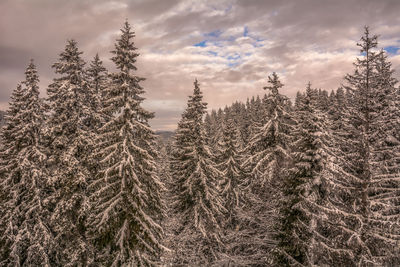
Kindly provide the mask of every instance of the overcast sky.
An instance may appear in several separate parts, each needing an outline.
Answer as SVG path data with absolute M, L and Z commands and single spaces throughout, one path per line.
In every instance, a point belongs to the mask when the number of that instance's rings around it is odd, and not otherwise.
M 192 93 L 194 78 L 199 79 L 209 109 L 223 107 L 237 100 L 245 101 L 249 97 L 264 93 L 262 88 L 266 83 L 268 75 L 274 70 L 280 75 L 285 85 L 281 92 L 292 98 L 298 90 L 303 90 L 309 80 L 314 87 L 330 90 L 339 87 L 345 74 L 353 69 L 352 63 L 359 52 L 356 44 L 363 32 L 364 25 L 369 25 L 372 33 L 380 35 L 379 46 L 388 51 L 395 70 L 400 68 L 400 1 L 379 0 L 295 0 L 291 1 L 271 0 L 229 0 L 225 1 L 175 0 L 112 1 L 90 0 L 0 0 L 0 109 L 6 109 L 11 92 L 24 77 L 24 72 L 30 58 L 35 59 L 41 80 L 41 94 L 45 96 L 46 87 L 55 76 L 51 66 L 58 58 L 58 54 L 64 49 L 67 39 L 75 39 L 88 62 L 98 52 L 108 69 L 113 70 L 113 65 L 109 58 L 120 29 L 127 17 L 137 35 L 135 41 L 141 55 L 138 59 L 138 75 L 148 79 L 142 84 L 146 90 L 144 106 L 157 114 L 151 123 L 155 130 L 174 130 L 182 112 L 186 106 L 187 96 Z

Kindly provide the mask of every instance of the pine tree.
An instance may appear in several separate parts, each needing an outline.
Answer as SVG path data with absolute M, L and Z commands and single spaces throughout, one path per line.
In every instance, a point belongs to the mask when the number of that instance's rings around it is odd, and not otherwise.
M 135 65 L 138 54 L 133 41 L 134 34 L 129 23 L 126 22 L 121 30 L 122 34 L 115 44 L 112 60 L 119 71 L 110 74 L 111 84 L 105 91 L 104 113 L 115 115 L 100 130 L 97 149 L 100 160 L 100 167 L 99 174 L 91 185 L 91 211 L 88 219 L 90 227 L 90 237 L 94 244 L 96 249 L 94 264 L 99 265 L 122 266 L 153 266 L 158 263 L 162 247 L 161 243 L 162 231 L 160 223 L 163 208 L 160 198 L 160 191 L 163 186 L 158 177 L 155 160 L 157 156 L 154 133 L 149 126 L 148 121 L 154 114 L 144 109 L 141 105 L 144 99 L 141 95 L 145 92 L 139 83 L 144 80 L 133 73 L 137 70 Z
M 8 168 L 7 174 L 15 177 L 3 187 L 9 195 L 9 201 L 6 207 L 7 215 L 3 220 L 8 223 L 8 232 L 9 244 L 4 244 L 10 252 L 8 262 L 3 262 L 4 265 L 17 266 L 24 266 L 37 265 L 50 266 L 50 248 L 54 240 L 48 226 L 45 200 L 48 175 L 44 167 L 45 155 L 41 137 L 41 132 L 44 118 L 42 101 L 39 97 L 39 80 L 34 62 L 32 60 L 25 71 L 26 79 L 22 83 L 24 87 L 19 87 L 14 94 L 13 101 L 11 105 L 8 121 L 9 128 L 4 133 L 4 137 L 9 134 L 14 140 L 8 140 L 10 150 L 6 151 L 2 156 L 7 156 Z
M 269 115 L 266 110 L 267 103 L 263 102 L 259 96 L 258 94 L 256 98 L 252 97 L 247 108 L 248 114 L 249 112 L 250 128 L 248 142 L 251 142 L 251 138 L 259 131 L 259 128 L 263 127 L 268 119 L 268 115 Z
M 218 184 L 222 176 L 221 172 L 217 169 L 212 159 L 209 148 L 206 143 L 203 121 L 203 116 L 206 111 L 206 103 L 204 103 L 202 93 L 200 90 L 199 84 L 196 79 L 193 95 L 189 97 L 187 108 L 182 115 L 182 118 L 178 124 L 171 160 L 171 166 L 173 183 L 172 190 L 175 196 L 173 200 L 173 205 L 175 213 L 179 221 L 176 231 L 176 241 L 177 247 L 175 247 L 173 264 L 200 265 L 209 264 L 219 260 L 223 247 L 221 240 L 221 221 L 225 209 L 221 198 L 218 191 Z
M 98 138 L 100 128 L 111 119 L 112 115 L 111 111 L 105 112 L 104 106 L 105 91 L 109 83 L 108 73 L 97 53 L 94 58 L 90 63 L 90 65 L 86 70 L 86 77 L 88 84 L 88 89 L 86 92 L 87 96 L 86 100 L 88 107 L 89 113 L 85 120 L 85 126 L 87 130 L 88 139 L 95 140 Z M 86 152 L 88 152 L 83 162 L 90 172 L 90 180 L 94 178 L 97 175 L 99 167 L 97 154 L 92 152 L 95 150 L 95 144 L 90 142 Z
M 246 110 L 246 105 L 243 103 L 239 102 L 235 102 L 231 107 L 232 116 L 236 126 L 239 130 L 240 134 L 240 136 L 238 136 L 238 141 L 240 144 L 240 149 L 241 149 L 246 146 L 248 141 L 250 129 L 250 121 L 248 117 L 249 115 L 247 111 Z
M 324 175 L 325 164 L 328 156 L 326 150 L 326 128 L 323 115 L 317 108 L 318 91 L 312 89 L 309 82 L 304 97 L 297 103 L 296 114 L 297 127 L 294 136 L 296 141 L 292 143 L 293 165 L 285 179 L 282 188 L 282 195 L 279 207 L 279 218 L 277 238 L 278 242 L 275 255 L 276 264 L 281 265 L 314 265 L 314 260 L 313 254 L 315 243 L 314 236 L 316 229 L 316 220 L 322 216 L 320 209 L 321 199 L 325 198 L 327 181 Z
M 222 139 L 220 143 L 220 148 L 219 152 L 220 158 L 218 165 L 218 167 L 223 174 L 223 177 L 221 185 L 221 194 L 224 201 L 224 206 L 227 210 L 228 217 L 227 221 L 224 225 L 225 228 L 233 229 L 236 227 L 238 218 L 236 213 L 239 208 L 242 201 L 241 191 L 241 187 L 243 175 L 241 168 L 241 157 L 239 153 L 240 151 L 240 144 L 238 140 L 240 137 L 240 131 L 236 128 L 232 117 L 227 114 L 224 116 L 226 116 L 222 131 Z
M 103 99 L 105 96 L 105 91 L 108 84 L 108 73 L 101 60 L 100 59 L 97 53 L 94 58 L 90 63 L 90 66 L 86 69 L 88 84 L 89 82 L 88 99 L 89 106 L 91 110 L 91 114 L 90 121 L 87 122 L 93 132 L 97 132 L 100 127 L 106 123 L 109 119 L 110 114 L 102 114 L 103 109 L 102 107 L 103 103 Z
M 18 163 L 18 155 L 23 146 L 22 141 L 15 138 L 20 126 L 19 120 L 17 116 L 23 105 L 24 90 L 20 84 L 18 84 L 15 90 L 12 92 L 11 99 L 6 115 L 6 123 L 1 132 L 2 150 L 0 155 L 1 157 L 1 181 L 0 216 L 0 235 L 1 233 L 0 248 L 1 264 L 7 266 L 10 262 L 11 247 L 14 239 L 14 234 L 17 230 L 17 224 L 12 215 L 12 211 L 14 206 L 13 202 L 16 196 L 14 195 L 13 188 L 14 184 L 21 180 L 21 170 Z
M 265 111 L 259 115 L 259 122 L 265 121 L 265 123 L 255 128 L 255 131 L 244 151 L 246 157 L 241 166 L 247 175 L 245 185 L 246 183 L 250 191 L 246 193 L 246 203 L 241 216 L 242 226 L 241 233 L 246 244 L 240 245 L 241 251 L 250 260 L 245 264 L 253 264 L 266 265 L 271 264 L 271 258 L 269 254 L 275 245 L 274 237 L 276 218 L 277 201 L 280 195 L 279 189 L 286 174 L 287 165 L 290 160 L 290 150 L 289 148 L 292 119 L 286 108 L 288 98 L 279 93 L 279 89 L 283 87 L 277 74 L 273 73 L 268 79 L 269 85 L 263 88 L 270 91 L 263 103 L 265 105 L 261 109 Z M 264 114 L 269 114 L 266 118 Z
M 325 90 L 318 89 L 318 96 L 317 107 L 320 111 L 325 112 L 327 112 L 329 108 L 329 95 L 327 91 Z
M 351 96 L 349 108 L 352 111 L 349 117 L 351 129 L 354 134 L 354 139 L 350 140 L 353 154 L 352 165 L 348 171 L 360 180 L 352 185 L 356 188 L 356 192 L 359 197 L 356 201 L 356 208 L 354 212 L 359 216 L 357 218 L 361 225 L 355 230 L 357 238 L 352 240 L 358 242 L 354 246 L 356 264 L 374 264 L 371 251 L 368 242 L 371 233 L 369 227 L 370 206 L 369 191 L 372 177 L 371 152 L 371 128 L 373 108 L 373 99 L 374 91 L 377 85 L 376 73 L 374 69 L 377 55 L 373 50 L 377 47 L 377 36 L 370 36 L 368 27 L 366 27 L 361 42 L 357 44 L 364 56 L 356 60 L 354 74 L 345 76 L 347 84 L 346 88 Z
M 212 110 L 210 114 L 207 113 L 204 120 L 205 138 L 206 136 L 207 145 L 211 148 L 213 153 L 214 151 L 215 153 L 214 148 L 216 148 L 221 137 L 221 124 L 220 126 L 221 121 L 218 114 L 216 110 Z
M 392 265 L 396 265 L 400 264 L 400 226 L 400 222 L 395 218 L 400 216 L 400 171 L 399 167 L 400 145 L 400 141 L 398 132 L 400 121 L 400 113 L 396 96 L 396 90 L 395 86 L 398 82 L 393 76 L 393 71 L 383 50 L 377 55 L 376 64 L 376 75 L 377 83 L 373 93 L 371 121 L 371 131 L 370 135 L 371 141 L 371 163 L 372 169 L 369 196 L 371 203 L 371 208 L 370 222 L 373 234 L 375 238 L 370 244 L 372 255 L 377 258 L 375 261 L 381 264 Z
M 284 85 L 280 82 L 277 74 L 274 73 L 268 77 L 270 85 L 263 88 L 271 91 L 267 99 L 265 108 L 270 117 L 265 124 L 257 128 L 257 132 L 255 133 L 245 151 L 249 156 L 247 160 L 243 163 L 244 168 L 251 173 L 253 186 L 262 190 L 271 183 L 282 181 L 284 176 L 283 169 L 287 166 L 281 165 L 286 162 L 289 157 L 289 151 L 288 144 L 290 140 L 289 133 L 291 128 L 290 124 L 291 118 L 285 106 L 288 99 L 279 93 L 279 89 Z
M 394 85 L 396 81 L 391 78 L 390 66 L 379 61 L 383 59 L 381 54 L 374 51 L 377 45 L 377 36 L 369 36 L 369 30 L 366 26 L 364 35 L 359 44 L 363 57 L 356 60 L 354 74 L 346 76 L 345 96 L 342 90 L 337 91 L 338 116 L 333 122 L 335 154 L 330 182 L 329 202 L 331 207 L 328 217 L 332 224 L 326 224 L 325 236 L 331 241 L 329 261 L 352 266 L 377 265 L 396 265 L 399 259 L 396 244 L 399 239 L 399 233 L 398 222 L 393 218 L 397 216 L 395 209 L 398 184 L 394 175 L 389 174 L 387 166 L 391 165 L 383 155 L 388 151 L 395 152 L 395 142 L 387 127 L 391 127 L 384 114 L 389 110 L 387 100 L 393 97 L 387 91 L 394 91 Z M 388 150 L 383 148 L 390 143 L 394 146 Z M 386 144 L 386 140 L 392 140 Z
M 81 57 L 82 52 L 78 51 L 76 40 L 69 40 L 64 51 L 60 54 L 59 61 L 53 64 L 56 73 L 60 75 L 48 88 L 47 92 L 48 96 L 49 116 L 47 123 L 46 136 L 49 148 L 47 164 L 54 190 L 49 199 L 51 216 L 50 221 L 51 228 L 55 235 L 55 242 L 56 246 L 52 248 L 56 256 L 53 264 L 70 265 L 85 264 L 90 253 L 85 236 L 85 217 L 87 202 L 87 195 L 86 190 L 89 173 L 84 163 L 92 146 L 89 131 L 86 123 L 90 112 L 87 101 L 87 94 L 88 86 L 85 76 L 84 67 L 85 63 Z
M 224 206 L 227 211 L 223 222 L 222 223 L 224 235 L 224 244 L 226 244 L 228 257 L 224 260 L 226 264 L 227 262 L 237 264 L 244 263 L 240 258 L 240 251 L 243 245 L 243 241 L 245 234 L 242 235 L 243 225 L 242 221 L 245 192 L 244 179 L 244 174 L 241 167 L 242 157 L 240 153 L 242 149 L 241 136 L 240 131 L 235 124 L 231 113 L 225 108 L 225 120 L 222 133 L 222 139 L 219 146 L 219 163 L 217 166 L 222 173 L 221 188 L 221 196 L 223 200 Z

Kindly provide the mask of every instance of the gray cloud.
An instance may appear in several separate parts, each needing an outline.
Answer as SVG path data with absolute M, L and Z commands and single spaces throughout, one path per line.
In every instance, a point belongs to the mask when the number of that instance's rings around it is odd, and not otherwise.
M 358 54 L 356 44 L 362 33 L 364 25 L 370 25 L 373 33 L 379 34 L 382 46 L 400 46 L 400 18 L 398 14 L 400 2 L 395 0 L 380 1 L 366 0 L 296 0 L 290 1 L 268 0 L 224 0 L 216 1 L 176 0 L 110 1 L 100 0 L 72 1 L 50 0 L 2 0 L 0 6 L 0 108 L 6 108 L 11 92 L 22 78 L 29 59 L 34 57 L 39 69 L 42 94 L 54 76 L 51 67 L 64 47 L 68 38 L 77 40 L 86 60 L 90 60 L 98 51 L 109 70 L 114 68 L 109 59 L 113 44 L 125 19 L 129 20 L 136 32 L 136 43 L 141 54 L 138 63 L 138 74 L 148 79 L 142 84 L 146 90 L 145 106 L 156 113 L 156 118 L 151 122 L 155 129 L 172 129 L 186 105 L 187 97 L 192 91 L 194 77 L 199 79 L 209 108 L 222 107 L 236 100 L 243 100 L 257 94 L 262 94 L 268 73 L 276 71 L 280 74 L 285 84 L 282 92 L 293 98 L 297 90 L 303 90 L 307 82 L 311 81 L 315 87 L 331 90 L 339 86 L 345 73 L 352 70 L 352 62 Z M 400 55 L 392 55 L 393 67 L 400 67 Z M 192 45 L 206 40 L 206 47 Z

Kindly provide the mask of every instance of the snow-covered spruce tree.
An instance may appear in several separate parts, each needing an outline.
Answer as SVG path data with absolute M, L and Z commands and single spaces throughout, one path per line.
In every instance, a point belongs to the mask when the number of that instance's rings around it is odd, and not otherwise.
M 294 135 L 295 140 L 292 144 L 293 166 L 289 171 L 289 175 L 286 176 L 282 185 L 282 195 L 280 199 L 279 210 L 279 223 L 276 225 L 278 230 L 276 235 L 277 243 L 274 260 L 276 265 L 294 265 L 305 266 L 314 264 L 315 234 L 316 230 L 317 220 L 321 219 L 321 199 L 325 198 L 327 182 L 324 176 L 325 164 L 327 159 L 326 132 L 327 128 L 324 124 L 325 118 L 320 110 L 317 109 L 317 105 L 318 91 L 312 89 L 310 84 L 308 84 L 305 95 L 299 101 L 295 110 L 297 126 Z
M 13 241 L 15 237 L 14 234 L 18 229 L 12 213 L 14 206 L 14 200 L 15 196 L 13 190 L 14 184 L 20 182 L 21 170 L 18 163 L 18 154 L 22 149 L 22 141 L 15 138 L 15 136 L 19 129 L 20 125 L 19 121 L 16 117 L 22 108 L 24 104 L 22 100 L 24 95 L 24 91 L 20 83 L 12 93 L 8 109 L 6 113 L 6 123 L 1 132 L 1 136 L 2 150 L 0 156 L 0 162 L 1 166 L 0 173 L 1 178 L 0 183 L 2 189 L 0 193 L 0 264 L 6 266 L 10 263 L 10 254 Z
M 127 21 L 121 30 L 122 34 L 115 44 L 112 60 L 119 71 L 110 74 L 110 85 L 105 91 L 104 112 L 115 114 L 101 129 L 98 141 L 98 150 L 100 169 L 98 175 L 90 187 L 92 194 L 90 198 L 91 210 L 88 220 L 90 228 L 90 238 L 96 249 L 93 265 L 120 266 L 154 266 L 158 264 L 162 248 L 161 242 L 162 234 L 160 223 L 163 208 L 160 198 L 160 191 L 163 186 L 159 180 L 155 160 L 156 156 L 154 132 L 150 129 L 148 122 L 154 115 L 144 109 L 141 105 L 144 99 L 141 95 L 145 92 L 139 83 L 144 80 L 134 74 L 137 69 L 135 65 L 138 55 L 133 39 L 135 35 Z
M 399 175 L 400 170 L 399 168 L 400 160 L 399 156 L 400 142 L 400 129 L 399 88 L 395 86 L 399 81 L 393 77 L 394 70 L 391 68 L 391 64 L 388 60 L 386 53 L 382 50 L 378 55 L 376 64 L 377 78 L 377 88 L 375 96 L 375 119 L 372 125 L 376 132 L 373 153 L 376 160 L 373 161 L 378 163 L 375 169 L 376 175 L 395 174 Z
M 372 105 L 370 133 L 371 143 L 371 156 L 372 174 L 369 195 L 371 206 L 370 224 L 374 235 L 378 240 L 374 240 L 371 244 L 371 251 L 376 260 L 379 264 L 394 265 L 400 264 L 400 222 L 398 218 L 400 214 L 400 140 L 399 136 L 400 116 L 399 104 L 395 85 L 399 82 L 393 76 L 393 71 L 384 51 L 382 50 L 377 55 L 375 69 L 376 67 L 376 87 L 372 94 Z
M 259 128 L 263 127 L 268 119 L 268 115 L 269 115 L 266 110 L 266 108 L 267 104 L 262 100 L 261 99 L 259 95 L 258 94 L 256 98 L 252 97 L 247 106 L 248 118 L 250 121 L 249 131 L 248 142 L 249 143 L 251 142 L 251 138 L 259 131 Z
M 372 104 L 373 111 L 371 115 L 371 131 L 370 135 L 371 141 L 371 156 L 372 174 L 369 195 L 371 203 L 369 222 L 375 239 L 370 244 L 372 255 L 376 258 L 375 263 L 387 265 L 400 265 L 400 222 L 399 220 L 400 214 L 400 140 L 399 136 L 400 116 L 399 103 L 396 94 L 396 85 L 398 82 L 393 76 L 393 71 L 384 51 L 382 51 L 377 55 L 376 62 L 376 87 L 371 97 L 373 97 Z
M 295 102 L 294 107 L 295 109 L 300 107 L 301 104 L 303 99 L 304 99 L 304 96 L 299 90 L 296 94 Z
M 238 218 L 236 214 L 242 201 L 242 192 L 241 187 L 243 176 L 241 165 L 240 144 L 238 139 L 240 139 L 240 131 L 235 125 L 232 117 L 227 114 L 225 116 L 225 120 L 222 131 L 222 139 L 219 144 L 219 157 L 218 168 L 223 174 L 221 186 L 221 195 L 224 202 L 224 206 L 227 210 L 227 219 L 224 225 L 225 230 L 229 229 L 231 230 L 236 228 Z
M 360 259 L 360 253 L 365 245 L 361 240 L 359 235 L 363 220 L 360 214 L 361 189 L 361 181 L 358 176 L 357 170 L 360 165 L 360 156 L 357 148 L 359 143 L 360 138 L 359 131 L 354 127 L 350 123 L 352 115 L 351 108 L 354 104 L 355 100 L 350 90 L 345 93 L 343 88 L 338 88 L 328 111 L 328 126 L 331 133 L 329 138 L 328 161 L 325 167 L 323 179 L 327 183 L 325 196 L 318 203 L 313 203 L 316 208 L 322 208 L 316 222 L 313 235 L 316 244 L 312 252 L 313 258 L 313 264 L 335 266 L 356 266 Z
M 22 99 L 23 105 L 21 109 L 15 117 L 20 125 L 15 137 L 20 140 L 24 147 L 18 155 L 18 159 L 21 170 L 21 178 L 18 184 L 14 186 L 15 199 L 14 200 L 14 218 L 19 218 L 18 227 L 18 231 L 12 247 L 11 257 L 16 265 L 20 264 L 28 266 L 33 265 L 37 265 L 50 266 L 50 253 L 49 249 L 53 243 L 53 237 L 47 222 L 48 214 L 44 201 L 48 190 L 48 173 L 44 166 L 46 157 L 41 138 L 41 130 L 43 126 L 44 116 L 43 102 L 39 97 L 39 78 L 33 61 L 31 61 L 25 73 L 26 79 L 22 83 L 25 88 L 24 95 Z
M 238 142 L 240 142 L 240 149 L 242 149 L 246 144 L 247 146 L 248 137 L 250 130 L 250 121 L 248 118 L 249 114 L 246 110 L 246 105 L 240 102 L 236 102 L 232 104 L 232 105 L 229 109 L 236 126 L 239 130 L 240 134 Z
M 172 265 L 187 265 L 194 266 L 211 264 L 220 259 L 220 255 L 224 249 L 221 240 L 222 231 L 221 222 L 225 209 L 217 187 L 223 174 L 216 167 L 206 143 L 203 121 L 203 116 L 207 111 L 199 85 L 196 79 L 193 95 L 189 97 L 187 107 L 178 124 L 171 159 L 171 178 L 173 182 L 172 190 L 173 194 L 173 207 L 179 222 L 175 230 L 172 260 Z
M 267 265 L 271 264 L 270 250 L 275 247 L 274 234 L 277 217 L 276 211 L 280 192 L 279 187 L 282 185 L 290 159 L 290 151 L 289 147 L 290 141 L 290 135 L 292 121 L 291 116 L 287 111 L 287 98 L 279 93 L 279 89 L 283 87 L 277 74 L 273 73 L 268 79 L 269 85 L 263 88 L 270 91 L 264 101 L 264 114 L 270 114 L 265 118 L 258 119 L 266 123 L 254 128 L 255 131 L 244 151 L 245 159 L 241 165 L 246 174 L 246 184 L 249 190 L 246 194 L 245 205 L 240 216 L 241 225 L 239 231 L 242 241 L 239 242 L 235 252 L 247 261 L 239 264 Z
M 100 127 L 109 120 L 109 116 L 112 114 L 103 114 L 103 109 L 102 107 L 103 103 L 103 99 L 105 96 L 105 90 L 108 85 L 108 73 L 101 60 L 97 53 L 92 61 L 86 71 L 88 83 L 89 83 L 88 97 L 88 101 L 91 110 L 91 114 L 90 121 L 87 122 L 89 126 L 92 131 L 97 132 Z
M 262 190 L 264 197 L 270 194 L 265 191 L 271 189 L 270 185 L 278 185 L 283 179 L 284 175 L 284 170 L 287 166 L 285 165 L 290 157 L 288 145 L 290 141 L 289 133 L 291 129 L 291 115 L 287 112 L 286 107 L 287 98 L 279 93 L 279 89 L 284 85 L 280 82 L 277 74 L 275 73 L 268 77 L 270 85 L 263 88 L 270 90 L 266 102 L 266 108 L 269 118 L 265 124 L 257 128 L 257 131 L 251 139 L 245 151 L 249 156 L 243 163 L 243 167 L 251 174 L 251 182 L 255 189 Z
M 336 223 L 340 225 L 338 235 L 331 239 L 336 239 L 340 249 L 350 252 L 348 258 L 351 265 L 389 265 L 398 263 L 398 249 L 399 231 L 396 210 L 396 199 L 398 199 L 398 173 L 389 171 L 391 159 L 396 150 L 397 142 L 392 133 L 389 121 L 399 121 L 388 119 L 389 110 L 395 110 L 388 100 L 394 95 L 387 92 L 393 91 L 395 82 L 391 77 L 390 67 L 385 71 L 379 69 L 383 67 L 382 62 L 378 63 L 381 55 L 373 50 L 377 47 L 377 36 L 369 36 L 369 31 L 367 27 L 359 45 L 364 56 L 356 60 L 354 74 L 346 76 L 346 110 L 344 110 L 344 119 L 343 130 L 348 133 L 347 138 L 341 138 L 345 143 L 337 154 L 336 160 L 341 167 L 341 171 L 334 176 L 331 184 L 333 188 L 331 202 L 337 210 L 338 217 Z
M 327 91 L 325 90 L 318 89 L 318 94 L 317 107 L 320 111 L 325 112 L 327 112 L 329 108 L 329 95 Z
M 86 92 L 86 100 L 88 107 L 89 114 L 86 118 L 84 123 L 89 135 L 92 140 L 96 139 L 99 133 L 99 129 L 107 122 L 109 121 L 112 115 L 109 110 L 107 113 L 103 107 L 105 96 L 105 90 L 109 83 L 108 77 L 108 73 L 97 53 L 92 61 L 91 61 L 89 66 L 86 70 L 86 77 L 88 84 L 88 89 Z M 90 176 L 89 180 L 93 179 L 97 174 L 99 167 L 98 160 L 96 153 L 93 153 L 95 147 L 94 144 L 88 147 L 89 150 L 84 162 L 90 172 Z
M 204 120 L 205 137 L 206 137 L 207 144 L 214 154 L 215 154 L 218 143 L 222 136 L 221 125 L 222 122 L 223 124 L 223 117 L 222 119 L 223 114 L 221 109 L 217 110 L 219 111 L 213 110 L 212 110 L 210 114 L 207 113 Z
M 354 167 L 358 168 L 355 172 L 363 182 L 360 189 L 361 193 L 360 211 L 365 220 L 368 217 L 369 209 L 368 188 L 371 181 L 371 176 L 372 172 L 371 167 L 371 142 L 370 138 L 371 112 L 373 108 L 373 91 L 376 87 L 377 84 L 376 73 L 374 69 L 377 56 L 373 49 L 377 47 L 377 36 L 370 37 L 368 28 L 366 26 L 364 35 L 361 39 L 362 42 L 357 44 L 361 48 L 360 51 L 366 55 L 362 59 L 358 58 L 355 64 L 355 70 L 353 75 L 347 75 L 346 80 L 348 84 L 346 87 L 352 94 L 353 98 L 353 102 L 350 107 L 352 110 L 351 125 L 359 130 L 359 141 L 356 145 L 355 149 L 357 149 L 359 163 Z M 362 231 L 366 231 L 368 227 L 363 227 Z M 365 236 L 361 240 L 365 241 Z
M 216 125 L 215 123 L 216 129 L 215 127 L 216 132 L 213 138 L 215 141 L 214 145 L 210 145 L 210 147 L 211 151 L 215 158 L 215 160 L 214 160 L 217 164 L 221 162 L 223 155 L 220 153 L 222 149 L 221 144 L 222 146 L 224 135 L 223 137 L 225 125 L 225 115 L 224 111 L 220 108 L 217 110 Z
M 60 77 L 54 79 L 53 83 L 49 85 L 47 91 L 48 97 L 47 102 L 49 116 L 45 133 L 49 149 L 48 154 L 47 167 L 51 177 L 51 182 L 54 187 L 54 191 L 49 199 L 51 216 L 49 223 L 55 236 L 55 246 L 51 248 L 56 255 L 52 264 L 65 266 L 85 264 L 89 255 L 89 248 L 85 238 L 85 216 L 87 204 L 86 190 L 89 173 L 84 163 L 92 146 L 90 135 L 86 122 L 90 112 L 87 101 L 87 95 L 88 85 L 85 79 L 84 67 L 85 63 L 81 57 L 82 52 L 78 51 L 77 42 L 69 39 L 64 51 L 60 53 L 59 60 L 52 66 Z
M 245 189 L 243 182 L 244 174 L 241 167 L 242 157 L 241 153 L 242 147 L 240 130 L 236 126 L 232 115 L 227 108 L 225 111 L 225 120 L 222 131 L 222 139 L 219 143 L 219 162 L 217 166 L 223 175 L 220 186 L 221 186 L 221 195 L 226 211 L 224 221 L 222 222 L 224 235 L 223 241 L 226 245 L 226 252 L 228 256 L 224 261 L 233 264 L 240 264 L 247 263 L 242 257 L 239 252 L 246 244 L 243 244 L 243 240 L 246 234 L 242 235 L 241 228 L 244 224 L 242 224 L 241 219 L 243 216 L 244 195 Z
M 47 215 L 44 200 L 48 176 L 44 167 L 45 156 L 40 134 L 44 118 L 42 101 L 39 97 L 39 80 L 35 65 L 31 59 L 25 73 L 26 78 L 14 93 L 6 128 L 3 134 L 3 141 L 7 141 L 6 146 L 9 149 L 2 151 L 2 158 L 6 168 L 5 179 L 1 185 L 7 196 L 8 202 L 3 206 L 6 216 L 2 217 L 2 221 L 8 224 L 5 235 L 9 241 L 2 245 L 9 252 L 7 261 L 3 258 L 0 265 L 9 266 L 50 266 L 50 256 L 49 249 L 52 244 L 53 237 L 47 224 Z M 12 136 L 13 140 L 6 140 Z

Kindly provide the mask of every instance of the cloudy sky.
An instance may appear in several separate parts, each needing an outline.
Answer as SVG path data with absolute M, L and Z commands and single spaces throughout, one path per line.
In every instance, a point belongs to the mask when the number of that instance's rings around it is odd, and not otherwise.
M 125 19 L 131 23 L 136 33 L 136 44 L 141 55 L 138 60 L 138 74 L 147 79 L 143 84 L 146 90 L 145 106 L 157 114 L 151 123 L 155 130 L 173 130 L 186 104 L 187 96 L 191 94 L 195 77 L 199 80 L 209 109 L 222 107 L 238 100 L 244 101 L 249 97 L 264 93 L 262 89 L 270 73 L 275 70 L 281 77 L 285 86 L 282 92 L 293 99 L 297 90 L 303 90 L 309 80 L 315 87 L 329 90 L 336 89 L 343 80 L 345 73 L 352 71 L 352 63 L 359 53 L 356 43 L 361 37 L 364 25 L 369 25 L 372 33 L 380 35 L 379 43 L 389 54 L 395 70 L 400 68 L 400 1 L 394 0 L 295 0 L 291 1 L 271 0 L 226 0 L 221 1 L 181 0 L 134 0 L 128 1 L 74 0 L 0 0 L 0 109 L 6 109 L 10 94 L 21 79 L 30 58 L 35 60 L 40 74 L 42 95 L 45 96 L 46 87 L 55 76 L 51 66 L 65 46 L 67 39 L 75 39 L 84 53 L 84 57 L 88 62 L 98 52 L 109 71 L 114 68 L 109 59 L 114 42 Z

